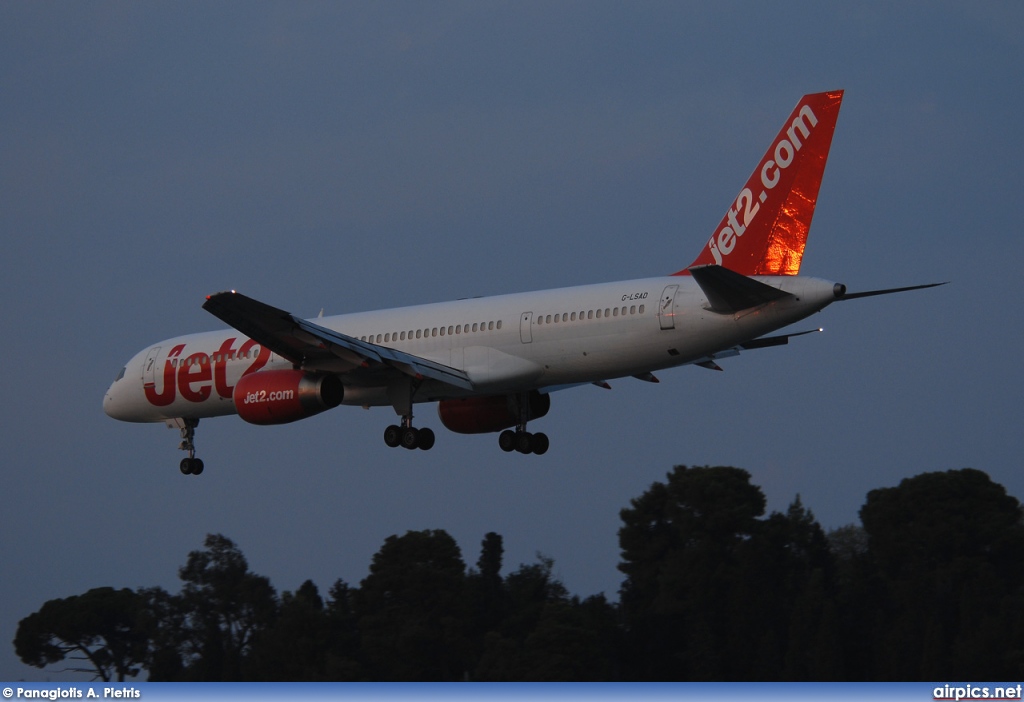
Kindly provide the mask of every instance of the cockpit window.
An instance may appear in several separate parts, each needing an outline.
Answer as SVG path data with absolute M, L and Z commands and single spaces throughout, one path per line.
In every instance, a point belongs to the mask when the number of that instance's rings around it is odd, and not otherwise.
M 118 374 L 114 382 L 120 381 L 124 376 L 126 372 L 126 367 L 122 367 L 122 368 Z

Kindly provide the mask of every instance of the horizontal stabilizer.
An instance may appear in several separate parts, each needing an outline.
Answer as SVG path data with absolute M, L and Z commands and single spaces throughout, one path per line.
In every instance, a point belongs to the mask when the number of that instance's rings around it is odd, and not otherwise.
M 736 346 L 724 349 L 690 362 L 696 366 L 718 371 L 724 370 L 714 361 L 738 355 L 743 351 L 786 345 L 790 338 L 823 331 L 822 328 L 803 331 L 768 337 L 762 337 L 745 342 Z
M 689 269 L 691 275 L 701 288 L 708 300 L 712 311 L 723 314 L 731 314 L 769 302 L 790 297 L 788 293 L 717 265 L 696 266 Z
M 788 344 L 790 338 L 801 336 L 812 333 L 823 332 L 822 328 L 793 333 L 769 337 L 763 337 L 746 342 L 740 345 L 740 348 L 747 350 L 759 349 Z

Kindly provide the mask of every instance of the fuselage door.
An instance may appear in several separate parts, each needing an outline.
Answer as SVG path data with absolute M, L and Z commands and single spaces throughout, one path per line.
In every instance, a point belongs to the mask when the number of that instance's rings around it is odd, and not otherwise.
M 660 328 L 663 330 L 675 329 L 675 298 L 679 285 L 669 285 L 664 290 L 661 297 L 658 314 L 660 322 Z
M 520 331 L 522 344 L 532 343 L 532 311 L 522 313 L 521 320 Z
M 153 347 L 148 353 L 143 366 L 142 378 L 144 387 L 155 387 L 155 375 L 158 362 L 157 361 L 161 347 Z

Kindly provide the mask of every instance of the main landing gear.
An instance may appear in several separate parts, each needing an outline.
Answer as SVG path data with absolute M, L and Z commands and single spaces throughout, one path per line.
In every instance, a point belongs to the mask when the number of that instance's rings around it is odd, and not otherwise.
M 384 440 L 387 445 L 392 448 L 400 446 L 410 450 L 414 449 L 429 450 L 435 444 L 435 433 L 429 428 L 418 429 L 411 426 L 411 416 L 407 419 L 403 417 L 403 426 L 391 425 L 387 427 L 384 433 Z
M 539 432 L 535 434 L 526 431 L 524 426 L 515 431 L 507 430 L 500 433 L 498 442 L 501 449 L 506 452 L 517 451 L 522 454 L 528 454 L 543 455 L 549 449 L 549 440 L 546 434 Z
M 429 428 L 418 429 L 412 426 L 413 418 L 413 398 L 422 381 L 410 379 L 389 386 L 388 393 L 397 414 L 401 416 L 401 425 L 389 425 L 384 432 L 384 440 L 387 446 L 394 448 L 400 446 L 410 450 L 414 449 L 429 450 L 435 445 L 435 433 Z
M 189 475 L 198 475 L 202 473 L 204 469 L 204 464 L 202 460 L 195 457 L 195 449 L 194 440 L 196 427 L 198 426 L 199 420 L 194 418 L 185 418 L 176 422 L 179 427 L 182 440 L 179 445 L 179 450 L 184 450 L 188 452 L 188 457 L 181 460 L 180 465 L 180 470 L 182 474 Z
M 533 399 L 529 393 L 522 393 L 516 399 L 515 406 L 518 416 L 518 421 L 514 431 L 510 429 L 505 430 L 500 433 L 498 442 L 501 449 L 506 452 L 516 451 L 522 454 L 529 454 L 542 455 L 548 451 L 550 443 L 547 435 L 539 432 L 534 434 L 527 431 L 527 424 L 530 419 L 545 416 L 550 406 L 550 401 L 547 395 L 538 395 L 534 393 Z M 545 400 L 535 406 L 534 400 Z

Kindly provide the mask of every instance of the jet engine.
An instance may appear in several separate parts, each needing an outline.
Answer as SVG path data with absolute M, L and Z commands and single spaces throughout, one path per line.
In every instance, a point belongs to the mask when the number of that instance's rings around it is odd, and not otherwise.
M 525 417 L 521 416 L 520 407 L 521 395 L 504 395 L 443 400 L 438 403 L 438 413 L 442 423 L 448 429 L 457 433 L 469 434 L 497 432 L 517 425 L 522 419 L 529 420 L 540 418 L 548 413 L 551 404 L 550 395 L 532 391 L 525 396 L 527 405 Z
M 249 423 L 260 425 L 283 424 L 309 417 L 342 404 L 344 389 L 342 382 L 335 375 L 320 375 L 292 369 L 284 370 L 265 370 L 243 376 L 238 382 L 233 392 L 233 402 L 239 416 Z

